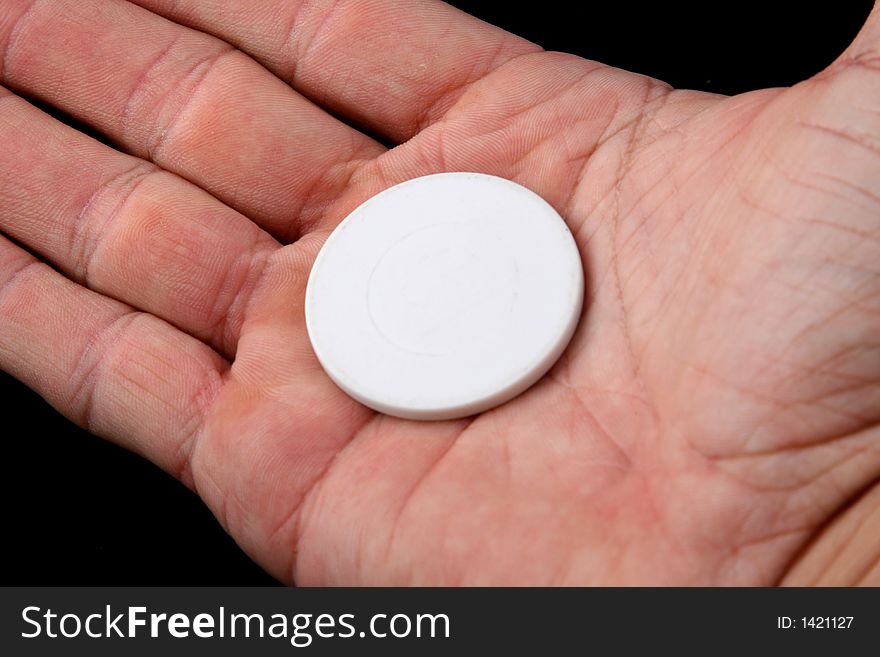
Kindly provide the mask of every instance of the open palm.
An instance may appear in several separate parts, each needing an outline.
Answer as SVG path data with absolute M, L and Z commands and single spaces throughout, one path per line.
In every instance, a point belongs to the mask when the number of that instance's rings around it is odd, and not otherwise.
M 278 578 L 305 583 L 772 583 L 782 580 L 878 581 L 877 544 L 864 548 L 865 532 L 876 537 L 880 436 L 880 20 L 873 17 L 851 48 L 829 70 L 799 85 L 728 98 L 671 89 L 657 81 L 537 47 L 435 2 L 365 0 L 328 3 L 227 0 L 13 1 L 0 10 L 1 81 L 10 91 L 0 97 L 0 230 L 15 242 L 0 237 L 0 367 L 29 384 L 75 422 L 143 454 L 194 488 L 245 550 Z M 310 265 L 327 234 L 361 201 L 396 182 L 439 171 L 478 171 L 510 178 L 543 195 L 568 222 L 584 258 L 587 294 L 580 327 L 560 362 L 531 390 L 499 408 L 466 420 L 423 423 L 382 416 L 354 402 L 328 381 L 309 347 L 302 302 Z M 105 136 L 115 149 L 42 113 L 16 93 L 52 104 Z M 398 146 L 390 149 L 333 115 Z M 832 569 L 833 554 L 850 555 Z

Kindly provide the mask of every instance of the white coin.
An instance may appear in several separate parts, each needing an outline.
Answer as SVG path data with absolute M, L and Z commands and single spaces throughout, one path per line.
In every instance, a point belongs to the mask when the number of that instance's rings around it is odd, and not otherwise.
M 583 270 L 577 246 L 564 221 L 548 203 L 530 190 L 506 179 L 475 173 L 444 173 L 413 179 L 385 190 L 359 206 L 330 235 L 314 263 L 307 286 L 305 308 L 307 328 L 315 354 L 331 379 L 350 396 L 378 411 L 405 418 L 435 420 L 469 416 L 508 401 L 532 385 L 553 365 L 568 344 L 580 317 L 583 295 Z

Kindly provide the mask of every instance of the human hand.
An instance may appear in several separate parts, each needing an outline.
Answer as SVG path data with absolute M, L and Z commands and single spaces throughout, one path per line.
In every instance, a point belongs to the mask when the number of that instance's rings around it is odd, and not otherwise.
M 0 366 L 28 384 L 74 421 L 148 457 L 196 490 L 242 547 L 277 578 L 305 583 L 737 583 L 878 581 L 876 535 L 880 438 L 880 247 L 878 140 L 880 18 L 876 13 L 854 45 L 828 70 L 801 85 L 726 98 L 668 88 L 658 82 L 566 55 L 550 54 L 439 4 L 403 2 L 311 3 L 142 0 L 138 3 L 191 29 L 124 2 L 14 2 L 0 9 L 1 83 L 11 90 L 52 104 L 102 133 L 127 156 L 43 114 L 12 93 L 0 98 L 0 230 L 59 269 L 55 272 L 12 242 L 0 237 Z M 313 258 L 332 227 L 370 195 L 404 179 L 445 170 L 481 171 L 513 179 L 541 194 L 566 218 L 581 247 L 587 282 L 584 316 L 566 355 L 538 385 L 502 407 L 468 420 L 424 424 L 381 416 L 357 404 L 329 382 L 311 352 L 302 316 L 305 283 Z M 397 146 L 390 150 L 319 109 L 302 95 Z

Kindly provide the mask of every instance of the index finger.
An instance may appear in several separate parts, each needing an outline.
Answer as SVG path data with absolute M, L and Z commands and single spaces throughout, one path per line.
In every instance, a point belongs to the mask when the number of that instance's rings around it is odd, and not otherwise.
M 403 142 L 444 115 L 469 86 L 518 56 L 542 50 L 538 46 L 436 0 L 356 0 L 341 2 L 325 2 L 266 0 L 133 0 L 134 2 L 182 24 L 213 34 L 245 51 L 305 95 L 334 112 L 393 142 Z

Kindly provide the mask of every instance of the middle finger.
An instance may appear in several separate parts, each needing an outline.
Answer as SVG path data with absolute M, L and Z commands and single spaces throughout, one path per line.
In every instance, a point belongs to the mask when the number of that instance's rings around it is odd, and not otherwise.
M 0 216 L 0 230 L 52 264 L 71 279 L 92 290 L 158 316 L 230 357 L 234 354 L 249 301 L 271 256 L 280 248 L 277 242 L 244 216 L 227 207 L 201 189 L 145 161 L 120 153 L 57 121 L 0 86 Z

